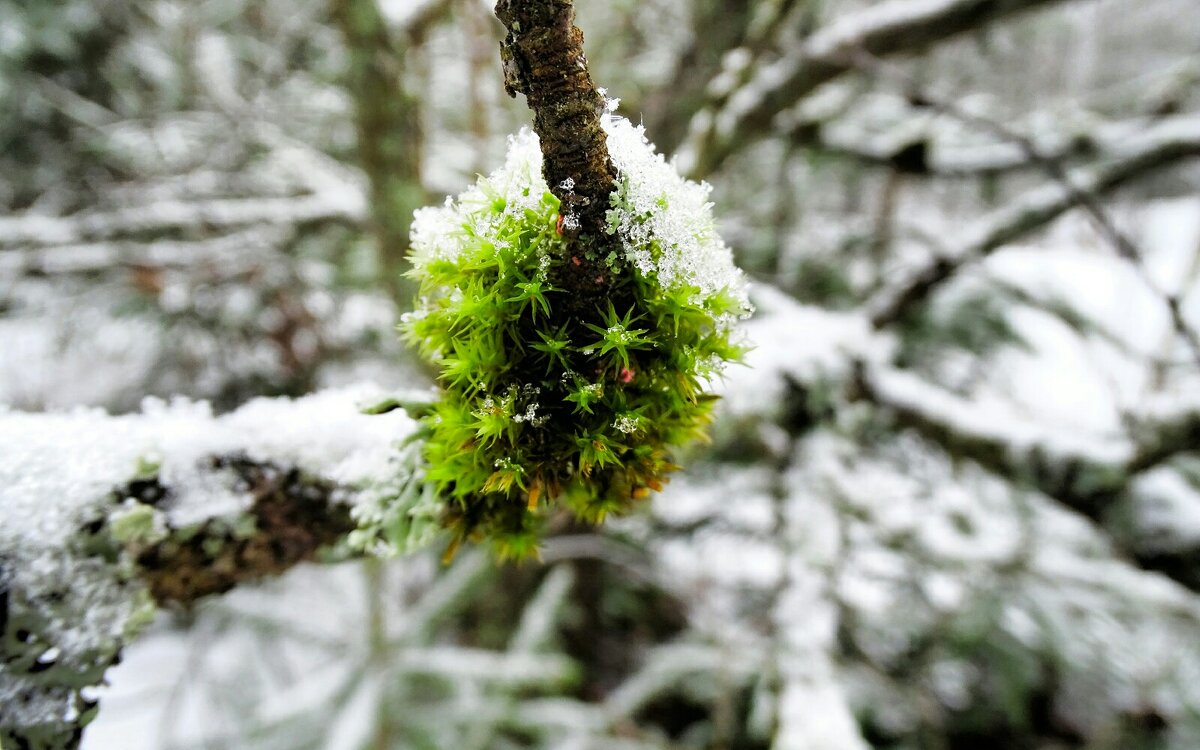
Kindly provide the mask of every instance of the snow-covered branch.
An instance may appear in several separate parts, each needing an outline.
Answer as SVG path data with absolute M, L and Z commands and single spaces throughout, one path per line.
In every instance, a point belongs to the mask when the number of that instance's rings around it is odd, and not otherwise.
M 824 116 L 808 116 L 797 119 L 785 134 L 792 143 L 867 165 L 935 179 L 972 179 L 1040 169 L 1045 161 L 1059 163 L 1087 157 L 1096 162 L 1117 157 L 1128 151 L 1128 144 L 1159 123 L 1161 118 L 1141 117 L 1113 123 L 1089 123 L 1087 127 L 1072 127 L 1033 133 L 1027 138 L 1041 160 L 1033 160 L 1021 144 L 999 138 L 989 143 L 965 143 L 935 123 L 930 123 L 918 112 L 883 133 L 871 135 L 852 133 L 834 123 L 827 123 Z
M 695 176 L 712 173 L 743 142 L 772 130 L 775 116 L 826 83 L 857 68 L 856 56 L 862 52 L 877 58 L 916 51 L 952 37 L 1024 11 L 1056 4 L 1062 0 L 893 0 L 838 19 L 771 64 L 761 64 L 748 82 L 692 118 L 689 138 L 680 154 L 680 170 Z
M 12 248 L 0 252 L 0 272 L 20 276 L 42 276 L 60 274 L 96 274 L 120 272 L 141 268 L 190 268 L 202 265 L 218 266 L 226 271 L 261 262 L 265 252 L 285 245 L 294 228 L 286 225 L 246 227 L 203 240 L 180 240 L 160 239 L 149 242 L 114 240 L 75 244 Z
M 1162 403 L 1134 419 L 1138 426 L 1131 437 L 1094 438 L 1049 429 L 1028 420 L 1013 417 L 1011 405 L 969 401 L 930 383 L 912 373 L 885 367 L 864 365 L 859 368 L 856 386 L 859 395 L 890 413 L 900 427 L 911 429 L 956 458 L 967 459 L 1003 477 L 1032 488 L 1096 522 L 1104 523 L 1117 503 L 1127 499 L 1136 506 L 1140 501 L 1137 490 L 1141 476 L 1174 457 L 1200 450 L 1200 401 Z M 1200 545 L 1177 545 L 1145 555 L 1137 538 L 1128 542 L 1133 556 L 1147 569 L 1157 570 L 1198 591 L 1200 572 L 1194 565 L 1200 558 Z
M 401 411 L 369 416 L 358 411 L 369 389 L 324 392 L 294 401 L 261 399 L 224 416 L 214 416 L 206 404 L 148 401 L 140 414 L 112 416 L 95 409 L 52 414 L 0 413 L 0 587 L 0 742 L 6 745 L 72 748 L 95 711 L 91 694 L 128 640 L 149 621 L 156 604 L 182 603 L 284 570 L 323 551 L 345 546 L 342 538 L 354 528 L 353 507 L 396 473 L 394 444 L 413 431 L 414 423 Z
M 853 424 L 855 403 L 866 405 L 894 423 L 896 429 L 913 431 L 948 456 L 974 463 L 996 476 L 1010 480 L 1106 527 L 1112 536 L 1112 512 L 1128 503 L 1139 513 L 1149 498 L 1142 491 L 1143 479 L 1176 458 L 1200 451 L 1200 400 L 1165 396 L 1147 401 L 1136 413 L 1127 414 L 1128 431 L 1092 435 L 1052 428 L 1031 418 L 1015 416 L 1013 404 L 999 399 L 967 398 L 946 390 L 914 372 L 890 365 L 895 343 L 888 331 L 873 331 L 865 316 L 857 312 L 836 313 L 798 304 L 776 289 L 759 285 L 752 296 L 762 315 L 747 325 L 749 338 L 759 346 L 747 357 L 750 368 L 731 371 L 723 401 L 723 420 L 717 424 L 718 453 L 741 450 L 757 441 L 760 450 L 778 452 L 779 436 L 763 423 L 772 420 L 793 435 L 807 433 L 823 422 Z M 1149 550 L 1153 540 L 1137 535 L 1115 540 L 1146 569 L 1159 571 L 1193 589 L 1200 590 L 1200 541 Z M 1196 502 L 1196 492 L 1185 490 L 1190 502 Z
M 345 185 L 343 189 L 296 197 L 167 201 L 107 211 L 88 211 L 66 216 L 55 216 L 33 213 L 0 217 L 0 247 L 29 245 L 38 246 L 71 245 L 124 238 L 147 238 L 189 231 L 229 230 L 254 225 L 310 225 L 332 222 L 358 226 L 364 221 L 366 210 L 365 202 L 360 192 Z
M 1107 162 L 1067 174 L 1068 185 L 1054 183 L 1029 192 L 1011 204 L 994 212 L 966 232 L 967 239 L 954 254 L 936 257 L 881 293 L 869 305 L 872 324 L 877 328 L 887 327 L 899 320 L 910 310 L 924 301 L 962 266 L 982 258 L 999 248 L 1045 226 L 1078 204 L 1081 195 L 1097 197 L 1145 175 L 1176 165 L 1182 160 L 1200 156 L 1200 118 L 1182 117 L 1163 122 L 1136 139 L 1132 139 Z

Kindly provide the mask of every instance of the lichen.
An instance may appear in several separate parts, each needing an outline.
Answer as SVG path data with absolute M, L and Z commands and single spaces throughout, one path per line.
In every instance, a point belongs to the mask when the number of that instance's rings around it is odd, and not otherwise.
M 349 509 L 337 501 L 366 496 L 376 478 L 388 474 L 393 441 L 409 435 L 415 425 L 401 410 L 387 417 L 358 415 L 354 405 L 365 393 L 350 390 L 319 393 L 296 401 L 262 399 L 217 418 L 205 404 L 147 401 L 141 414 L 111 416 L 97 409 L 27 415 L 0 407 L 0 655 L 0 743 L 5 747 L 73 747 L 96 710 L 95 690 L 125 644 L 152 620 L 158 602 L 187 602 L 253 577 L 276 573 L 334 543 L 353 527 Z

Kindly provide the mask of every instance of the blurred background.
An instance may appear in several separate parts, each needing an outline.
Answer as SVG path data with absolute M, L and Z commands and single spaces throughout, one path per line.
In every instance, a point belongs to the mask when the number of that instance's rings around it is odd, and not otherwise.
M 713 443 L 686 456 L 686 469 L 643 513 L 595 531 L 549 539 L 541 563 L 499 567 L 473 549 L 445 568 L 432 556 L 304 569 L 161 620 L 125 655 L 84 748 L 591 749 L 1024 750 L 1200 748 L 1200 167 L 1200 8 L 1191 0 L 612 0 L 578 3 L 593 77 L 686 173 L 709 182 L 724 236 L 755 283 L 749 366 L 729 371 Z M 412 291 L 401 276 L 412 209 L 440 202 L 501 163 L 506 137 L 530 121 L 523 100 L 505 97 L 498 58 L 499 23 L 475 0 L 0 0 L 0 403 L 32 411 L 95 405 L 126 413 L 148 395 L 209 399 L 222 412 L 260 395 L 293 395 L 364 380 L 392 389 L 430 382 L 393 333 Z

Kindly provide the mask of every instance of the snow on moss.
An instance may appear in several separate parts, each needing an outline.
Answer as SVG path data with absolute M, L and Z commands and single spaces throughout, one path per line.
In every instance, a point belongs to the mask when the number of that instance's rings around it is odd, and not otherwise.
M 721 292 L 732 294 L 743 310 L 750 310 L 744 274 L 735 266 L 730 249 L 718 234 L 709 199 L 711 186 L 685 179 L 647 140 L 643 127 L 608 113 L 601 118 L 618 181 L 608 216 L 610 230 L 620 238 L 626 257 L 645 277 L 652 278 L 667 291 L 690 290 L 694 303 Z M 537 136 L 526 128 L 511 138 L 504 165 L 460 195 L 457 201 L 447 198 L 445 205 L 417 210 L 412 229 L 412 262 L 420 268 L 435 260 L 453 260 L 474 244 L 476 237 L 489 237 L 500 224 L 522 217 L 526 210 L 536 211 L 548 187 L 541 173 L 542 157 Z M 479 211 L 489 205 L 500 207 L 500 211 Z M 472 228 L 470 234 L 462 231 L 464 225 Z
M 712 186 L 685 179 L 648 141 L 642 126 L 635 126 L 626 119 L 608 115 L 601 120 L 607 133 L 610 156 L 618 174 L 618 188 L 608 215 L 610 227 L 621 239 L 628 259 L 645 275 L 656 279 L 665 290 L 691 289 L 695 301 L 729 289 L 736 295 L 743 309 L 750 309 L 744 276 L 734 264 L 731 252 L 717 232 L 709 199 Z
M 653 148 L 640 129 L 608 113 L 602 118 L 617 179 L 606 215 L 609 237 L 572 238 L 578 219 L 544 181 L 538 138 L 527 130 L 510 139 L 505 165 L 441 207 L 416 212 L 412 240 L 413 277 L 421 283 L 416 309 L 401 322 L 404 335 L 437 370 L 444 396 L 426 421 L 422 476 L 445 505 L 441 522 L 454 534 L 450 552 L 464 539 L 489 539 L 500 554 L 518 557 L 534 554 L 544 521 L 542 506 L 563 501 L 580 517 L 593 522 L 625 511 L 663 485 L 676 466 L 671 457 L 674 450 L 703 436 L 711 417 L 713 380 L 745 353 L 736 323 L 751 313 L 744 276 L 716 231 L 706 186 L 685 180 Z M 414 534 L 410 519 L 427 517 L 430 506 L 412 483 L 397 487 L 393 500 L 376 504 L 356 541 L 373 548 L 381 540 L 396 550 L 411 549 Z M 576 188 L 566 179 L 558 193 Z

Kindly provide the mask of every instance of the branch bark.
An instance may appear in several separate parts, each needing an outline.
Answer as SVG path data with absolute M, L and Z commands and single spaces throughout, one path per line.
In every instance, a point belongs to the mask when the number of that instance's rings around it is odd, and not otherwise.
M 137 551 L 135 563 L 156 603 L 188 605 L 205 596 L 227 592 L 238 585 L 281 574 L 300 562 L 312 560 L 320 549 L 335 544 L 356 527 L 344 502 L 349 496 L 347 489 L 319 476 L 307 475 L 298 468 L 281 466 L 236 454 L 212 457 L 210 465 L 215 472 L 230 471 L 251 496 L 251 504 L 239 521 L 244 527 L 253 527 L 253 534 L 240 533 L 223 518 L 206 522 L 198 529 L 181 530 L 168 527 L 165 539 Z M 127 497 L 149 492 L 165 499 L 173 490 L 153 476 L 117 490 L 114 495 Z
M 552 192 L 563 202 L 563 213 L 574 212 L 579 221 L 579 237 L 598 239 L 604 238 L 609 197 L 615 184 L 615 173 L 608 155 L 606 137 L 599 120 L 607 104 L 591 80 L 583 48 L 583 33 L 575 26 L 572 0 L 499 0 L 494 11 L 508 32 L 500 48 L 507 94 L 523 93 L 534 116 L 534 130 L 538 135 L 543 156 L 543 174 Z

